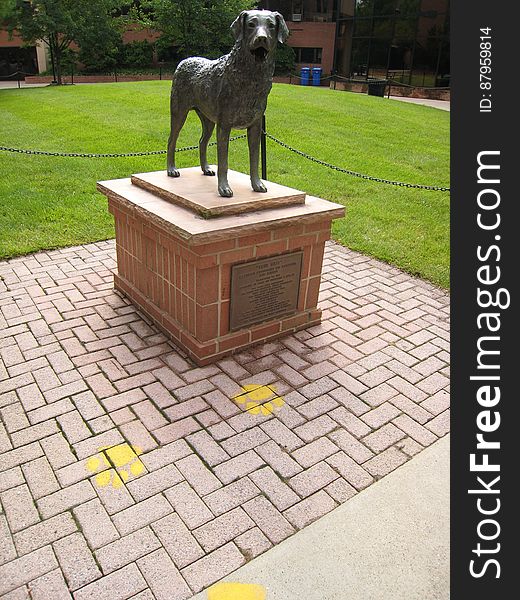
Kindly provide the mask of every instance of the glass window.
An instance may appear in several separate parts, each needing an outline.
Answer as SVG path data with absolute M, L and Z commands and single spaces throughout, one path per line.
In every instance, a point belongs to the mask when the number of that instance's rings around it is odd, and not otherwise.
M 292 14 L 303 14 L 303 0 L 294 0 L 292 3 Z
M 316 9 L 315 9 L 317 13 L 327 13 L 329 9 L 329 0 L 315 0 L 316 5 Z
M 398 38 L 407 39 L 413 39 L 415 36 L 417 22 L 416 18 L 397 18 L 395 24 L 395 30 L 394 37 Z
M 391 38 L 393 37 L 393 33 L 396 20 L 391 18 L 374 18 L 373 31 L 373 36 L 380 39 Z
M 340 18 L 350 17 L 354 17 L 355 5 L 355 0 L 334 0 L 333 9 L 334 15 L 336 15 L 337 5 L 339 1 L 339 6 Z
M 390 51 L 389 66 L 388 77 L 396 81 L 405 82 L 406 84 L 410 71 L 414 44 L 412 39 L 394 39 Z
M 351 70 L 351 74 L 354 76 L 366 76 L 368 67 L 369 50 L 370 42 L 368 39 L 354 39 L 352 47 Z
M 306 63 L 321 64 L 322 60 L 322 48 L 311 48 L 293 47 L 294 52 L 295 50 L 296 59 L 295 59 L 297 63 Z
M 390 44 L 389 40 L 375 39 L 371 39 L 370 54 L 369 75 L 376 77 L 386 77 L 386 71 Z
M 356 17 L 367 17 L 372 16 L 373 12 L 374 4 L 374 0 L 356 0 L 356 11 L 355 13 Z
M 374 16 L 393 16 L 397 8 L 397 0 L 375 0 L 374 9 Z
M 336 59 L 335 66 L 340 74 L 358 76 L 383 77 L 387 76 L 405 83 L 428 86 L 449 85 L 449 0 L 350 0 L 355 10 L 352 18 L 344 10 L 342 0 L 333 0 L 335 9 L 340 1 L 340 23 L 336 44 Z
M 400 18 L 415 18 L 419 10 L 420 4 L 420 0 L 400 0 L 397 9 L 398 9 Z
M 450 83 L 450 45 L 449 40 L 445 40 L 441 47 L 440 51 L 438 68 L 437 75 L 437 79 L 434 85 L 441 87 L 449 87 Z
M 18 71 L 23 71 L 34 74 L 38 73 L 36 53 L 36 47 L 0 47 L 0 79 L 7 77 Z M 10 76 L 8 80 L 16 81 L 16 79 L 11 79 Z
M 372 19 L 365 18 L 355 19 L 354 37 L 366 37 L 371 35 L 372 31 Z

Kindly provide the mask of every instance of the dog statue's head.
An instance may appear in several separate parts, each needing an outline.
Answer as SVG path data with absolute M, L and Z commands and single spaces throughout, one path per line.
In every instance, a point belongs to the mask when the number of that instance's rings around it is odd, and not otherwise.
M 232 24 L 231 27 L 237 42 L 243 42 L 246 48 L 254 57 L 257 62 L 264 62 L 267 58 L 276 48 L 277 42 L 284 43 L 289 35 L 289 31 L 283 17 L 280 13 L 266 10 L 249 10 L 247 11 L 242 11 Z

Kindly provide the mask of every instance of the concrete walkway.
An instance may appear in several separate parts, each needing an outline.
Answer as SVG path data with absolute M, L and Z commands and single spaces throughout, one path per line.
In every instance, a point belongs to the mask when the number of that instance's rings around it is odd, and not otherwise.
M 406 464 L 310 526 L 254 560 L 223 580 L 262 585 L 267 593 L 267 600 L 344 600 L 352 598 L 359 600 L 449 600 L 449 436 L 446 436 Z M 206 593 L 199 593 L 193 600 L 206 600 Z
M 240 353 L 204 368 L 197 368 L 126 300 L 114 292 L 112 272 L 116 266 L 113 240 L 0 262 L 0 556 L 0 594 L 7 600 L 66 600 L 187 600 L 345 503 L 356 509 L 355 496 L 445 436 L 449 429 L 449 296 L 442 290 L 384 263 L 327 242 L 319 304 L 323 311 L 323 324 Z M 412 505 L 400 494 L 385 508 L 403 520 Z M 364 585 L 360 573 L 352 571 L 351 585 Z M 344 535 L 368 537 L 367 530 L 352 530 Z M 384 509 L 382 503 L 371 518 Z
M 395 100 L 416 104 L 427 106 L 447 111 L 450 111 L 450 101 L 436 100 L 404 97 L 398 96 L 390 96 L 390 99 Z
M 13 80 L 9 81 L 0 81 L 0 89 L 14 89 L 19 87 L 17 80 L 11 81 Z M 44 87 L 49 84 L 26 84 L 24 79 L 23 81 L 20 81 L 20 89 L 28 89 L 38 87 Z

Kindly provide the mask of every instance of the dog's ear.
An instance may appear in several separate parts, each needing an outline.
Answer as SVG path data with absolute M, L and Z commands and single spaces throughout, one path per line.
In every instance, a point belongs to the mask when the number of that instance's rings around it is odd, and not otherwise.
M 230 27 L 237 42 L 243 38 L 244 29 L 246 14 L 247 16 L 247 11 L 242 11 L 231 25 Z
M 278 35 L 278 41 L 281 43 L 285 43 L 289 35 L 289 30 L 282 15 L 278 12 L 274 12 L 276 19 Z

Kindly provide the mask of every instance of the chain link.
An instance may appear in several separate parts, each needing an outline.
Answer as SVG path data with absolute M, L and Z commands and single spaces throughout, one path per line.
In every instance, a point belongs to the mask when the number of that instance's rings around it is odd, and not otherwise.
M 449 192 L 451 188 L 447 187 L 407 183 L 380 178 L 363 174 L 331 164 L 294 148 L 270 134 L 265 132 L 264 132 L 267 137 L 276 143 L 294 153 L 320 165 L 324 166 L 333 170 L 347 174 L 356 177 L 371 181 L 397 186 L 402 187 L 420 189 L 432 191 L 436 191 Z
M 91 153 L 77 153 L 55 152 L 14 148 L 0 146 L 0 151 L 25 154 L 62 157 L 85 158 L 109 158 L 132 157 L 159 155 L 164 155 L 168 151 L 164 150 L 123 153 L 103 153 L 99 154 Z M 197 144 L 176 149 L 176 152 L 181 152 L 185 151 L 198 150 L 199 146 Z M 231 137 L 230 141 L 238 140 L 247 137 L 247 134 L 243 134 L 237 136 Z M 208 143 L 208 146 L 212 146 L 216 145 L 216 141 Z

